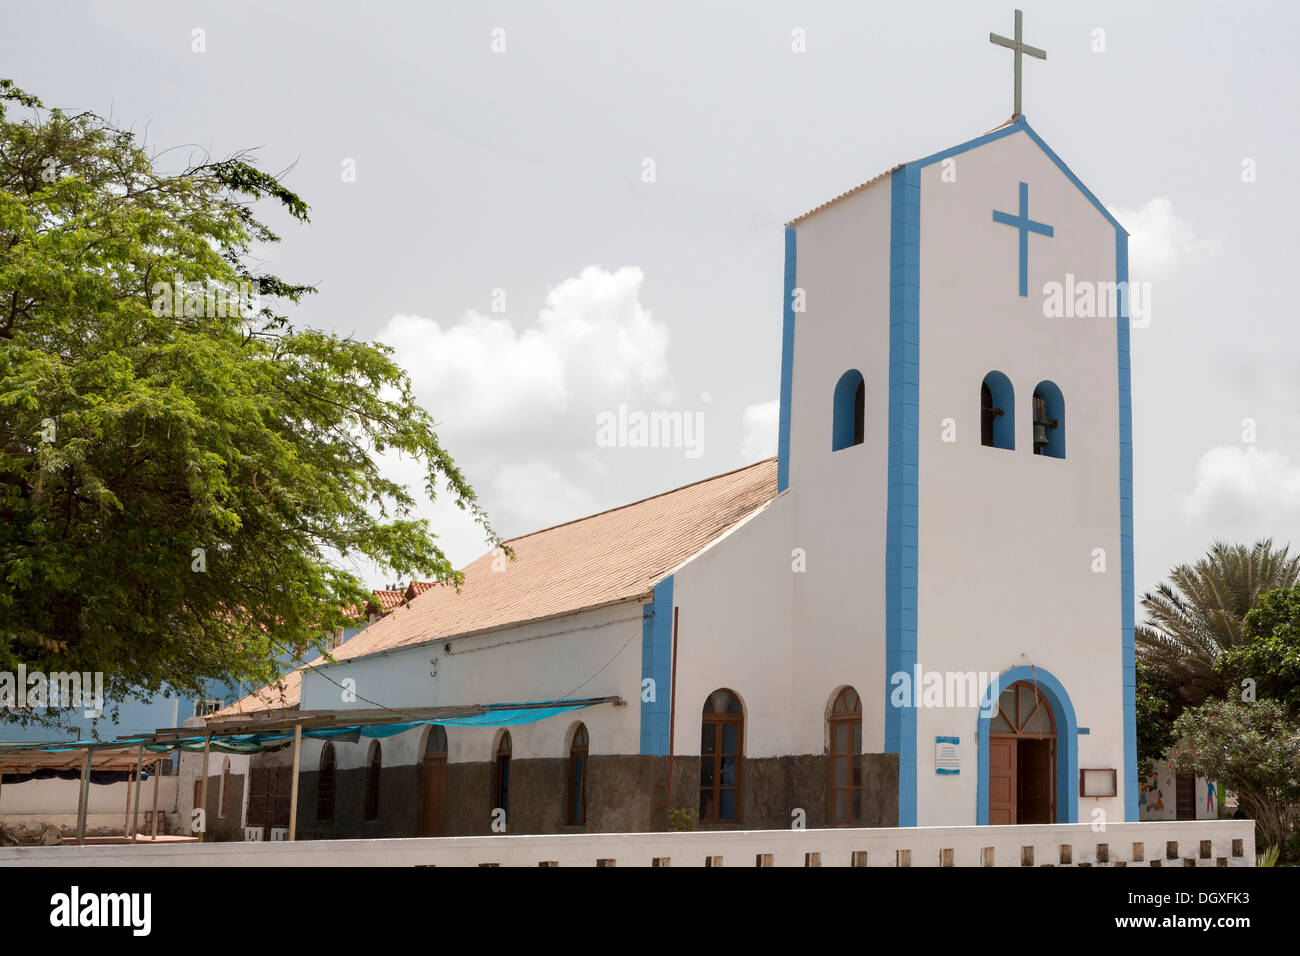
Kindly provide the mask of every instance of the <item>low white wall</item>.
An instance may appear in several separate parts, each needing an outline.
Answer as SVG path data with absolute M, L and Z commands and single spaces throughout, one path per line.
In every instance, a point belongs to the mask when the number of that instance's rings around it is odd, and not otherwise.
M 5 784 L 0 789 L 0 823 L 8 823 L 34 815 L 52 818 L 62 814 L 76 815 L 79 804 L 80 780 L 47 779 Z M 92 783 L 89 788 L 88 814 L 92 816 L 117 814 L 118 826 L 123 824 L 129 786 L 134 800 L 134 783 L 123 782 L 101 785 Z M 158 805 L 160 812 L 174 810 L 177 788 L 177 776 L 162 776 L 157 778 L 159 788 Z M 152 810 L 155 777 L 140 782 L 141 810 Z
M 652 866 L 655 859 L 668 858 L 670 866 L 705 867 L 707 857 L 722 858 L 714 865 L 751 867 L 760 855 L 770 855 L 771 866 L 806 866 L 807 854 L 820 854 L 819 866 L 939 866 L 949 850 L 953 866 L 981 866 L 985 848 L 992 848 L 994 866 L 1022 866 L 1024 848 L 1033 847 L 1033 865 L 1254 866 L 1254 823 L 1248 820 L 1109 824 L 1103 832 L 1094 832 L 1089 824 L 1013 826 L 599 834 L 573 834 L 270 843 L 0 848 L 0 866 L 332 866 L 355 865 L 386 866 L 536 866 L 550 860 L 561 866 L 595 866 L 598 860 L 613 860 L 616 866 Z M 1135 843 L 1142 843 L 1142 860 L 1135 859 Z M 1105 845 L 1107 859 L 1101 863 L 1099 845 Z M 909 851 L 910 862 L 901 861 L 899 851 Z M 1069 846 L 1069 863 L 1063 862 L 1064 847 Z

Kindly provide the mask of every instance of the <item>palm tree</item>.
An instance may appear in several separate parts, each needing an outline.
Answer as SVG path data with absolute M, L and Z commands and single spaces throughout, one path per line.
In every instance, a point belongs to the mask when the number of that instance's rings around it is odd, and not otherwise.
M 1259 596 L 1271 590 L 1292 587 L 1300 576 L 1300 556 L 1288 556 L 1289 546 L 1275 551 L 1270 538 L 1249 546 L 1215 541 L 1207 555 L 1192 566 L 1184 564 L 1171 569 L 1169 580 L 1143 596 L 1141 603 L 1149 619 L 1134 631 L 1139 656 L 1169 672 L 1187 705 L 1200 705 L 1208 696 L 1223 694 L 1222 680 L 1213 668 L 1221 652 L 1241 642 L 1244 615 L 1254 607 Z

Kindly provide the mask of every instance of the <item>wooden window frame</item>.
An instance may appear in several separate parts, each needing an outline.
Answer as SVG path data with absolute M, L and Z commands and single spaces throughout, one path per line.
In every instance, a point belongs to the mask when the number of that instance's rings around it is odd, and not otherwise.
M 220 793 L 220 797 L 218 811 L 218 818 L 225 818 L 228 813 L 230 772 L 230 757 L 224 758 L 221 776 Z
M 379 740 L 372 740 L 367 759 L 366 789 L 364 798 L 363 819 L 366 823 L 380 820 L 380 810 L 382 767 L 382 749 Z
M 589 766 L 589 735 L 584 724 L 579 723 L 575 729 L 570 745 L 568 767 L 568 789 L 565 813 L 566 825 L 573 826 L 581 826 L 587 824 L 587 777 Z M 576 770 L 575 761 L 580 757 L 582 762 L 580 777 Z M 578 807 L 578 819 L 573 819 L 575 802 Z M 580 733 L 584 739 L 579 743 Z
M 494 809 L 502 809 L 506 814 L 507 822 L 509 817 L 510 765 L 512 756 L 512 741 L 510 733 L 506 730 L 499 739 L 495 754 L 495 800 Z
M 738 713 L 724 713 L 702 712 L 702 728 L 711 725 L 714 731 L 714 752 L 709 759 L 713 761 L 713 784 L 709 787 L 699 786 L 699 793 L 711 792 L 713 799 L 713 816 L 709 818 L 699 815 L 699 823 L 726 825 L 739 824 L 742 820 L 742 790 L 744 754 L 744 720 L 743 705 L 735 692 L 727 688 L 720 688 L 706 698 L 706 707 L 719 690 L 728 694 L 736 701 Z M 726 756 L 734 756 L 736 760 L 735 784 L 725 788 L 721 783 L 722 759 Z M 723 729 L 732 724 L 737 726 L 736 754 L 724 754 L 722 750 Z M 734 790 L 734 807 L 735 813 L 733 818 L 721 818 L 720 813 L 722 792 L 726 789 Z M 705 755 L 701 752 L 701 775 L 703 771 Z
M 836 757 L 840 755 L 836 749 L 836 730 L 838 724 L 848 724 L 850 744 L 854 738 L 853 725 L 857 723 L 860 740 L 863 715 L 861 697 L 852 686 L 840 689 L 831 703 L 831 714 L 828 718 L 829 744 L 828 820 L 832 826 L 855 826 L 861 824 L 861 813 L 854 814 L 854 792 L 861 794 L 862 786 L 853 784 L 853 763 L 861 760 L 861 752 L 846 754 L 850 757 L 849 780 L 846 786 L 837 785 L 835 767 Z M 835 799 L 837 791 L 848 791 L 848 819 L 838 820 L 835 814 Z M 846 693 L 853 693 L 857 698 L 857 710 L 835 713 L 835 706 Z
M 337 757 L 333 742 L 327 741 L 321 751 L 318 778 L 316 820 L 321 823 L 334 823 L 337 787 Z

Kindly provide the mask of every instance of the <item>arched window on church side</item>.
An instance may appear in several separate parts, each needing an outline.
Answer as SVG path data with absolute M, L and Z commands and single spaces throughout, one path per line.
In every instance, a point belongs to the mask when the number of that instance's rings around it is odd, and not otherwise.
M 512 753 L 512 742 L 509 732 L 503 732 L 496 751 L 495 806 L 508 814 L 508 806 L 510 779 L 510 765 Z
M 1034 454 L 1061 459 L 1065 458 L 1065 413 L 1063 396 L 1059 387 L 1050 381 L 1042 381 L 1035 387 L 1033 395 L 1034 421 Z
M 830 755 L 830 819 L 833 824 L 854 824 L 862 821 L 862 709 L 859 694 L 851 687 L 846 687 L 834 698 L 829 719 Z
M 382 768 L 382 755 L 379 740 L 373 740 L 370 746 L 367 770 L 364 815 L 364 820 L 373 821 L 379 818 L 381 772 Z
M 1014 391 L 1009 379 L 1001 372 L 991 371 L 984 378 L 980 391 L 981 445 L 1013 450 L 1015 446 L 1015 418 Z
M 836 385 L 833 400 L 833 432 L 832 451 L 863 444 L 865 436 L 865 382 L 861 373 L 856 370 L 849 370 L 843 374 Z
M 574 730 L 569 755 L 569 781 L 567 822 L 571 825 L 581 825 L 586 823 L 586 791 L 589 739 L 585 726 L 580 722 Z
M 318 778 L 317 807 L 317 822 L 332 822 L 334 818 L 336 783 L 336 768 L 335 749 L 332 742 L 326 742 L 321 752 Z
M 702 721 L 699 822 L 735 822 L 739 819 L 741 768 L 741 756 L 743 752 L 743 715 L 738 697 L 730 690 L 720 689 L 710 695 L 703 708 Z

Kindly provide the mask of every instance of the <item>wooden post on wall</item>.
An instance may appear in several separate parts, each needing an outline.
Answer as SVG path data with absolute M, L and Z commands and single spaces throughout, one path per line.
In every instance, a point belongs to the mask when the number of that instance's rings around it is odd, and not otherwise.
M 205 734 L 202 768 L 202 773 L 199 804 L 203 810 L 202 818 L 203 822 L 203 827 L 199 834 L 199 842 L 206 842 L 207 820 L 206 806 L 209 760 L 211 741 L 211 733 Z
M 126 798 L 124 824 L 124 837 L 129 838 L 131 827 L 132 803 L 132 782 L 131 773 L 128 768 L 126 771 Z
M 155 760 L 153 767 L 154 771 L 154 780 L 152 810 L 151 818 L 152 828 L 152 842 L 156 843 L 156 839 L 158 834 L 158 800 L 160 780 L 160 775 L 159 771 L 161 764 L 161 758 Z
M 678 634 L 678 618 L 679 608 L 674 606 L 673 611 L 670 692 L 670 723 L 668 757 L 667 809 L 670 814 L 673 808 L 673 770 L 675 746 L 675 709 L 677 658 Z
M 130 839 L 132 844 L 137 843 L 138 821 L 140 798 L 141 776 L 143 769 L 144 746 L 141 742 L 138 746 L 137 765 L 135 787 L 134 809 L 131 820 Z
M 289 841 L 296 841 L 296 831 L 300 764 L 302 733 L 302 725 L 299 723 L 295 725 L 290 800 L 290 813 L 288 837 Z

